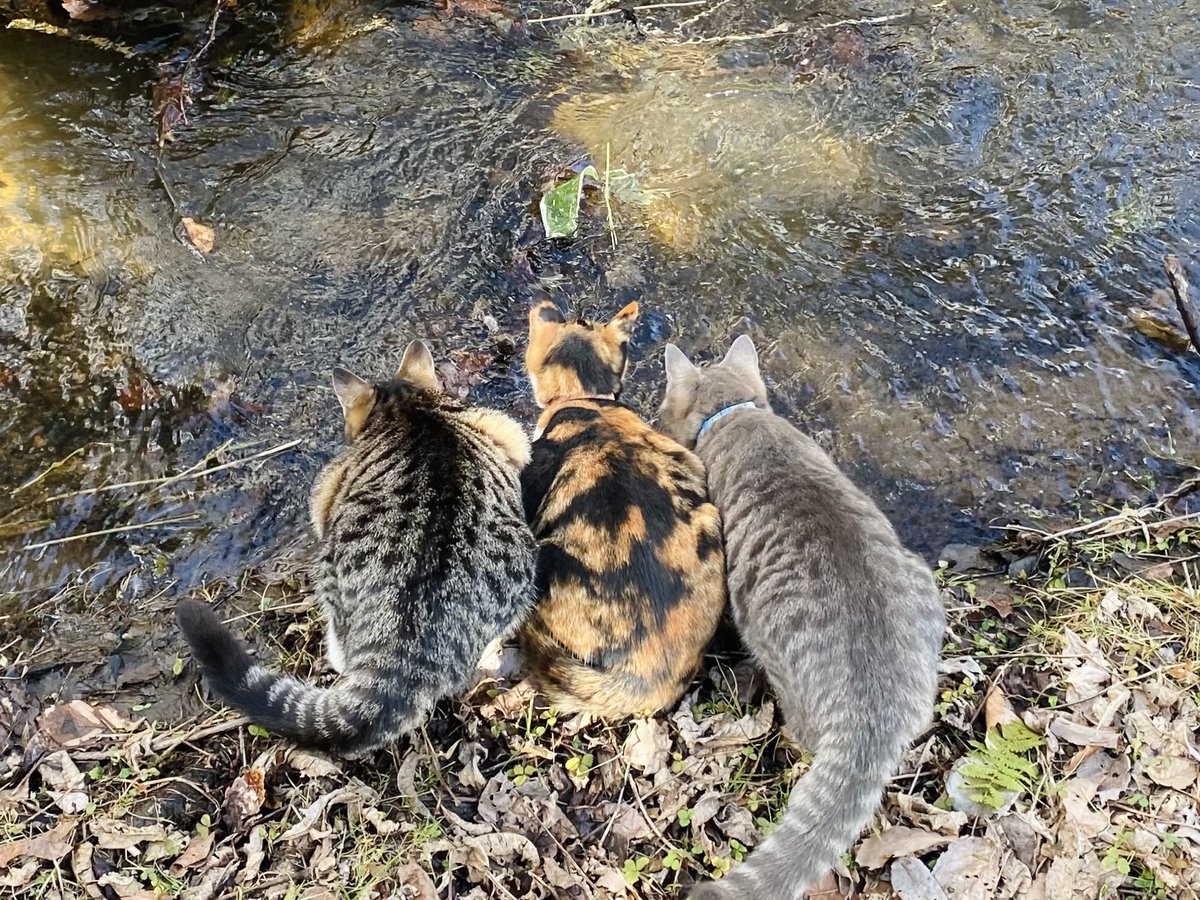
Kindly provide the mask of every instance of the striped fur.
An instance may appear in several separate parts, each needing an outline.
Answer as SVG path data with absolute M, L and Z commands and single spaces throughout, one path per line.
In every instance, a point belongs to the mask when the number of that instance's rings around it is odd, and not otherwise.
M 806 889 L 834 864 L 868 824 L 905 748 L 929 724 L 944 626 L 944 609 L 927 565 L 903 547 L 888 520 L 815 443 L 771 411 L 752 342 L 742 336 L 720 364 L 698 370 L 673 345 L 667 348 L 667 390 L 660 414 L 661 427 L 683 444 L 694 447 L 708 469 L 708 486 L 723 515 L 731 605 L 744 642 L 764 668 L 777 694 L 790 733 L 814 753 L 813 763 L 794 790 L 781 821 L 767 839 L 726 878 L 694 887 L 689 900 L 800 900 Z M 755 404 L 720 417 L 701 435 L 702 425 L 720 411 L 749 400 Z
M 427 346 L 414 340 L 394 380 L 373 386 L 343 369 L 334 370 L 334 386 L 343 407 L 349 447 L 320 473 L 312 494 L 312 517 L 319 544 L 317 591 L 326 620 L 329 661 L 342 677 L 325 689 L 258 666 L 207 605 L 185 600 L 177 610 L 180 624 L 215 693 L 266 728 L 301 744 L 357 756 L 386 745 L 420 724 L 437 700 L 468 688 L 476 664 L 490 642 L 513 632 L 531 606 L 536 549 L 520 503 L 519 472 L 529 458 L 529 443 L 518 423 L 495 411 L 468 408 L 440 391 Z
M 542 413 L 531 461 L 522 476 L 525 509 L 539 542 L 538 605 L 522 630 L 522 643 L 532 674 L 559 708 L 610 717 L 644 714 L 675 704 L 694 675 L 726 602 L 719 516 L 707 500 L 703 468 L 696 456 L 654 430 L 629 409 L 616 402 L 626 365 L 627 344 L 638 307 L 632 303 L 606 324 L 567 321 L 550 303 L 533 308 L 527 364 Z

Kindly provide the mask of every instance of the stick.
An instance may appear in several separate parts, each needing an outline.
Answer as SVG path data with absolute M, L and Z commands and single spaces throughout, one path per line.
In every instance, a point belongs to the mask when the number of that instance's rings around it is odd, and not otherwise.
M 1200 306 L 1189 296 L 1189 286 L 1184 269 L 1178 257 L 1173 255 L 1169 255 L 1163 258 L 1164 269 L 1169 279 L 1178 309 L 1194 349 L 1200 354 Z
M 549 22 L 569 20 L 588 19 L 599 16 L 622 15 L 628 12 L 642 11 L 660 9 L 693 7 L 706 5 L 710 0 L 688 0 L 688 2 L 675 2 L 644 5 L 614 9 L 536 18 L 527 20 L 528 24 L 539 24 Z
M 25 546 L 21 550 L 27 552 L 45 548 L 51 546 L 89 538 L 159 526 L 179 524 L 185 522 L 193 521 L 200 518 L 199 512 L 186 515 L 165 517 L 149 521 L 78 534 L 36 543 Z

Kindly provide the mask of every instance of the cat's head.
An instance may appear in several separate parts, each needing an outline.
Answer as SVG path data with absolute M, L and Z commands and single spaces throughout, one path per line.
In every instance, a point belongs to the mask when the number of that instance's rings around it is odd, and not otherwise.
M 760 372 L 757 352 L 751 339 L 745 335 L 737 338 L 721 362 L 697 368 L 674 344 L 668 344 L 665 351 L 666 389 L 658 420 L 660 430 L 688 448 L 694 448 L 704 422 L 722 410 L 740 403 L 752 402 L 760 408 L 769 409 L 766 387 Z
M 346 439 L 352 442 L 360 435 L 374 413 L 378 414 L 387 404 L 389 397 L 396 394 L 411 395 L 415 392 L 442 392 L 442 387 L 435 371 L 434 361 L 429 347 L 422 340 L 414 340 L 409 343 L 392 381 L 377 385 L 363 379 L 345 368 L 334 368 L 332 376 L 333 386 L 344 413 Z
M 638 316 L 638 302 L 630 302 L 606 323 L 596 323 L 581 319 L 568 321 L 552 301 L 544 301 L 531 308 L 529 342 L 525 359 L 538 405 L 544 407 L 561 400 L 592 398 L 614 399 L 619 396 L 627 365 L 629 342 Z

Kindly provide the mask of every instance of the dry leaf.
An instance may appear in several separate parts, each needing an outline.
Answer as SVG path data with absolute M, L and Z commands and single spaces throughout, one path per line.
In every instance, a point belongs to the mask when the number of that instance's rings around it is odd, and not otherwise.
M 225 791 L 224 804 L 224 817 L 232 831 L 239 832 L 243 830 L 248 819 L 257 814 L 265 799 L 265 776 L 261 769 L 251 769 L 234 779 Z
M 400 867 L 396 873 L 396 878 L 402 888 L 408 888 L 412 892 L 400 895 L 412 900 L 438 900 L 436 889 L 434 884 L 428 873 L 418 864 L 411 862 Z
M 32 837 L 6 842 L 0 846 L 0 867 L 7 867 L 12 860 L 23 856 L 55 862 L 64 857 L 71 852 L 73 845 L 69 838 L 75 827 L 76 819 L 63 817 L 51 830 Z
M 959 900 L 993 900 L 1000 876 L 1001 852 L 999 845 L 991 838 L 967 837 L 951 843 L 939 857 L 932 870 L 933 876 L 949 897 Z
M 99 743 L 111 744 L 113 736 L 132 730 L 134 724 L 111 707 L 103 705 L 93 706 L 81 700 L 58 705 L 47 710 L 37 718 L 39 729 L 48 741 L 67 749 L 79 749 Z
M 1047 730 L 1058 738 L 1075 745 L 1116 749 L 1120 736 L 1116 729 L 1103 727 L 1092 727 L 1075 721 L 1067 715 L 1059 714 L 1053 718 Z
M 893 861 L 890 870 L 891 883 L 894 893 L 902 900 L 949 900 L 946 893 L 928 868 L 915 857 L 905 857 Z
M 998 727 L 1003 724 L 1008 724 L 1019 720 L 1012 705 L 999 684 L 993 684 L 987 693 L 984 704 L 985 724 L 986 729 L 990 730 Z
M 308 778 L 335 777 L 343 773 L 342 767 L 335 762 L 323 756 L 314 754 L 300 749 L 293 748 L 288 751 L 284 761 L 286 765 Z
M 207 255 L 213 251 L 215 240 L 215 233 L 212 228 L 189 217 L 182 217 L 181 222 L 190 241 L 201 254 Z
M 50 797 L 61 811 L 69 815 L 76 815 L 84 812 L 89 802 L 89 794 L 81 788 L 85 783 L 85 778 L 64 749 L 45 756 L 38 764 L 37 771 L 42 778 Z
M 666 726 L 662 721 L 651 718 L 636 721 L 623 746 L 623 755 L 631 767 L 641 770 L 645 775 L 650 776 L 667 768 L 670 760 L 671 742 Z
M 764 703 L 758 712 L 735 719 L 727 714 L 721 714 L 709 720 L 711 730 L 697 741 L 698 745 L 710 750 L 740 748 L 762 737 L 770 731 L 774 721 L 774 704 L 769 701 Z
M 919 855 L 930 849 L 944 845 L 951 841 L 948 837 L 925 829 L 902 826 L 896 826 L 867 839 L 860 844 L 854 857 L 858 865 L 870 869 L 882 869 L 892 858 Z
M 167 831 L 164 826 L 157 824 L 142 826 L 136 826 L 126 822 L 106 817 L 92 820 L 88 828 L 96 839 L 96 844 L 100 849 L 130 850 L 138 848 L 142 844 L 155 841 L 161 841 L 167 839 Z
M 211 852 L 215 834 L 209 833 L 193 838 L 184 850 L 172 863 L 170 867 L 170 873 L 175 877 L 179 877 L 187 870 L 206 860 Z
M 968 818 L 965 813 L 944 810 L 929 803 L 921 797 L 905 794 L 897 794 L 894 799 L 908 819 L 919 825 L 924 825 L 936 832 L 956 837 L 967 824 Z

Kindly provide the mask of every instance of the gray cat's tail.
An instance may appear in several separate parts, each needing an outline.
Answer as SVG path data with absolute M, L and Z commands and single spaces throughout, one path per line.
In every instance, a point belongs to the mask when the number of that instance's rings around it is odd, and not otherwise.
M 330 688 L 321 688 L 272 671 L 254 661 L 240 640 L 226 627 L 207 604 L 187 598 L 178 604 L 176 612 L 180 627 L 212 690 L 224 701 L 264 728 L 303 746 L 345 754 L 359 753 L 379 746 L 400 730 L 395 723 L 405 714 L 378 681 L 359 679 L 351 671 Z
M 794 788 L 788 807 L 775 829 L 746 859 L 721 880 L 698 885 L 689 893 L 689 900 L 802 900 L 805 891 L 833 866 L 867 826 L 880 803 L 883 789 L 897 766 L 903 749 L 897 742 L 886 739 L 881 747 L 879 734 L 859 734 L 820 741 L 811 766 Z

